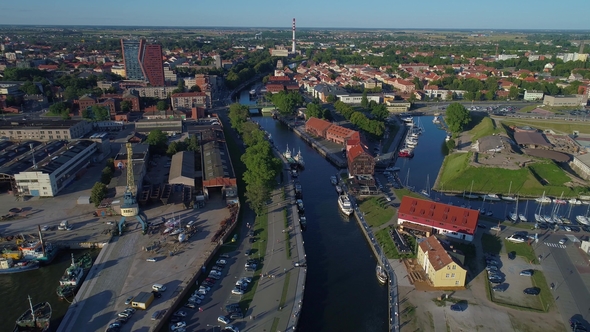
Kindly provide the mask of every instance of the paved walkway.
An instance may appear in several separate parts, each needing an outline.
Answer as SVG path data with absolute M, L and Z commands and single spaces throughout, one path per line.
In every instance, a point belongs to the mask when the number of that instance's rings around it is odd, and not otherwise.
M 303 299 L 306 272 L 306 268 L 293 266 L 295 262 L 305 262 L 305 254 L 296 205 L 294 205 L 295 197 L 293 184 L 289 182 L 285 186 L 285 199 L 282 198 L 282 187 L 272 192 L 271 202 L 268 206 L 268 239 L 265 257 L 263 264 L 262 275 L 248 313 L 253 323 L 247 325 L 246 331 L 295 331 Z M 283 210 L 287 210 L 288 229 L 285 226 L 285 218 Z M 288 173 L 284 171 L 284 179 L 289 179 Z M 288 257 L 287 247 L 291 250 L 291 258 Z M 286 232 L 290 235 L 287 241 Z M 280 301 L 284 295 L 284 303 Z

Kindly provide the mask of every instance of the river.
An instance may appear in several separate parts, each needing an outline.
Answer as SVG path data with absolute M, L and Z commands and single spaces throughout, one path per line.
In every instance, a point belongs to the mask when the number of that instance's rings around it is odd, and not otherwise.
M 5 275 L 0 275 L 0 298 L 4 299 L 0 304 L 0 311 L 4 318 L 0 320 L 0 331 L 12 331 L 16 320 L 29 306 L 27 296 L 31 296 L 33 304 L 46 301 L 50 303 L 52 307 L 52 319 L 50 325 L 50 331 L 56 331 L 69 306 L 67 301 L 59 300 L 55 292 L 58 285 L 59 281 L 65 270 L 71 263 L 71 251 L 67 250 L 60 253 L 51 264 L 36 270 L 20 273 Z M 77 250 L 73 251 L 76 258 L 82 256 L 86 251 Z M 99 250 L 92 252 L 94 259 Z
M 376 260 L 359 227 L 354 219 L 342 215 L 339 210 L 335 188 L 330 182 L 330 176 L 336 174 L 337 169 L 328 162 L 285 126 L 269 117 L 253 117 L 253 121 L 259 123 L 263 129 L 271 133 L 274 143 L 282 153 L 288 146 L 296 151 L 301 150 L 307 168 L 301 172 L 298 179 L 302 186 L 304 203 L 306 208 L 307 230 L 303 233 L 308 267 L 303 306 L 298 329 L 304 331 L 387 331 L 388 314 L 387 289 L 379 284 L 375 275 Z

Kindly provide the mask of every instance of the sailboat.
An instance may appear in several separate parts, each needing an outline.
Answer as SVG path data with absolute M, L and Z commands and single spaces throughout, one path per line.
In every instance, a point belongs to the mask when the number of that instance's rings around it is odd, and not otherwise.
M 502 195 L 502 199 L 508 201 L 514 201 L 517 199 L 512 195 L 510 195 L 511 191 L 512 182 L 511 180 L 509 188 L 508 195 Z
M 518 220 L 518 197 L 516 198 L 516 202 L 515 211 L 510 213 L 509 212 L 509 217 L 513 222 L 517 222 Z
M 552 202 L 551 198 L 545 196 L 545 192 L 544 190 L 542 197 L 534 199 L 538 202 L 542 204 L 547 204 Z
M 525 211 L 523 215 L 522 213 L 518 215 L 518 216 L 520 220 L 520 221 L 524 222 L 528 222 L 528 218 L 527 220 L 526 216 L 528 208 L 528 199 L 527 202 L 525 206 Z
M 580 223 L 586 225 L 590 225 L 590 220 L 588 219 L 588 215 L 590 211 L 590 205 L 588 205 L 587 211 L 585 217 L 584 215 L 580 215 L 576 216 L 576 220 Z
M 544 206 L 540 203 L 539 202 L 539 207 L 534 216 L 536 222 L 544 222 L 546 221 L 541 212 L 542 206 Z
M 479 209 L 479 213 L 483 215 L 486 213 L 484 206 L 485 206 L 485 198 L 484 196 L 481 208 Z
M 464 195 L 464 198 L 473 199 L 477 199 L 480 197 L 477 195 L 473 195 L 472 193 L 474 181 L 472 180 L 470 191 L 469 195 Z
M 427 173 L 426 188 L 420 191 L 421 194 L 427 197 L 430 197 L 430 187 L 429 180 L 429 176 Z

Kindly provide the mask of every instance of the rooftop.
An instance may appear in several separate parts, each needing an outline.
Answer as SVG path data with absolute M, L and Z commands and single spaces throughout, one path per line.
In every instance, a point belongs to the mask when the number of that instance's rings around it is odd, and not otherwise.
M 55 141 L 49 142 L 44 145 L 40 142 L 34 141 L 27 141 L 19 145 L 15 144 L 10 146 L 10 148 L 0 153 L 0 160 L 4 159 L 4 163 L 0 168 L 0 173 L 12 176 L 33 167 L 33 156 L 31 153 L 31 144 L 34 152 L 35 165 L 40 162 L 63 147 L 68 142 L 64 141 Z
M 479 211 L 416 198 L 408 196 L 404 196 L 398 211 L 398 218 L 425 225 L 432 227 L 439 228 L 454 232 L 459 232 L 467 234 L 474 234 L 478 220 Z
M 1 120 L 0 123 L 0 129 L 25 129 L 29 128 L 52 129 L 58 129 L 69 128 L 83 121 L 75 120 L 59 120 L 17 120 L 19 121 Z
M 168 183 L 173 184 L 183 184 L 191 186 L 194 186 L 195 178 L 195 156 L 194 152 L 190 151 L 182 151 L 177 153 L 172 156 L 171 165 L 168 181 Z
M 429 261 L 433 268 L 437 271 L 442 269 L 446 266 L 453 262 L 452 258 L 444 248 L 435 236 L 430 236 L 419 243 L 420 248 L 423 252 L 427 254 Z

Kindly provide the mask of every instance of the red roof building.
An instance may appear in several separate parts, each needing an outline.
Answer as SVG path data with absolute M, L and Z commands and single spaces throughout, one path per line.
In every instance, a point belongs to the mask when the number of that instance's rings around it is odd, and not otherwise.
M 468 241 L 472 241 L 474 236 L 478 221 L 479 211 L 426 200 L 419 199 L 407 196 L 404 196 L 398 211 L 398 222 L 402 227 L 423 232 L 428 236 L 435 234 L 442 234 L 446 236 Z
M 349 175 L 355 178 L 355 182 L 360 183 L 366 185 L 374 185 L 374 177 L 373 177 L 375 165 L 375 159 L 367 152 L 365 150 L 361 144 L 358 144 L 353 146 L 348 150 L 347 154 L 347 158 Z
M 307 132 L 315 136 L 325 138 L 326 136 L 327 129 L 333 124 L 325 120 L 313 117 L 312 117 L 306 122 L 305 127 L 306 132 Z

